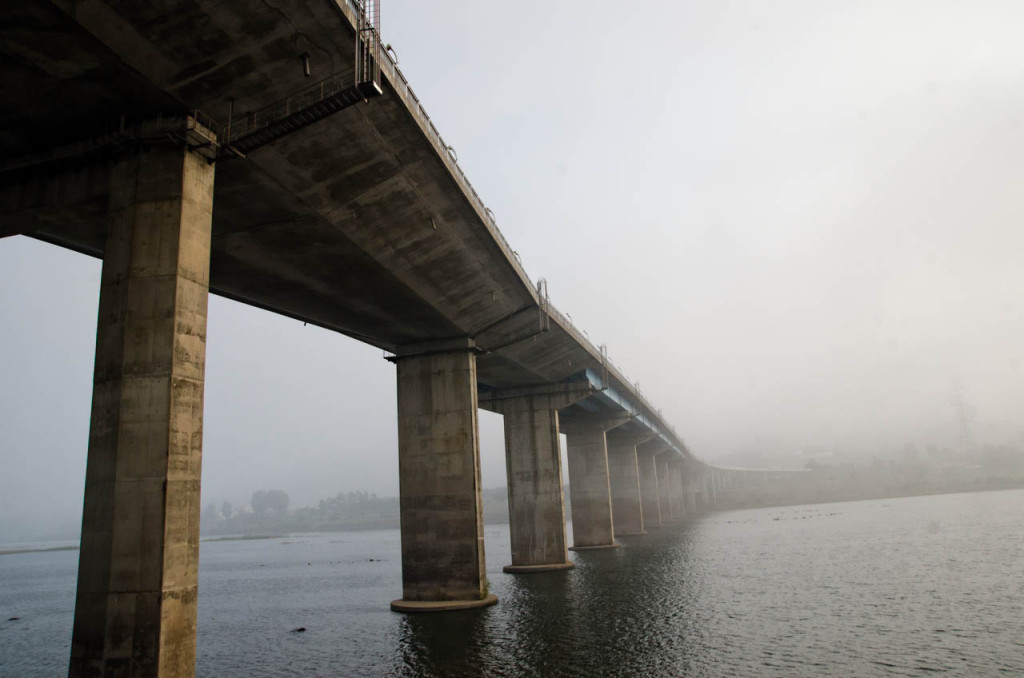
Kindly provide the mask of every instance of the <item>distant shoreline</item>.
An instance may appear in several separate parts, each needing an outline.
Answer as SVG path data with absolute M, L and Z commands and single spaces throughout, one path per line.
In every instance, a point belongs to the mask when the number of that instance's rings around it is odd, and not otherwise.
M 706 508 L 702 513 L 796 506 L 806 506 L 880 500 L 961 494 L 1011 491 L 1024 489 L 1024 484 L 1015 484 L 1009 487 L 941 490 L 895 493 L 883 493 L 835 498 L 779 500 L 758 502 L 746 497 L 748 503 L 733 503 L 726 499 L 720 500 L 715 506 Z M 325 534 L 362 532 L 386 529 L 400 529 L 396 520 L 394 524 L 373 524 L 359 523 L 349 526 L 330 525 L 331 529 L 301 528 L 294 531 L 270 534 L 216 535 L 208 535 L 201 538 L 201 543 L 268 540 L 285 538 L 303 533 Z M 0 548 L 0 557 L 10 555 L 80 550 L 78 545 L 65 545 L 65 546 L 13 548 Z M 509 521 L 487 520 L 484 525 L 506 525 Z M 389 519 L 380 523 L 392 523 Z
M 1016 483 L 1003 487 L 965 488 L 955 488 L 911 491 L 894 493 L 888 492 L 854 494 L 832 498 L 823 497 L 817 498 L 767 499 L 759 502 L 747 496 L 745 504 L 743 501 L 731 502 L 729 497 L 720 500 L 711 510 L 716 511 L 726 511 L 752 509 L 855 502 L 959 494 L 1011 491 L 1024 489 L 1024 483 Z
M 79 545 L 69 545 L 67 546 L 32 548 L 4 549 L 0 549 L 0 556 L 12 555 L 24 553 L 50 552 L 59 551 L 79 550 Z
M 28 553 L 37 553 L 80 550 L 80 545 L 64 545 L 66 546 L 44 547 L 9 548 L 9 549 L 0 548 L 0 556 L 12 555 Z M 201 538 L 199 542 L 215 542 L 238 541 L 263 540 L 282 538 L 288 537 L 288 534 L 269 534 L 267 535 L 240 535 L 230 536 Z

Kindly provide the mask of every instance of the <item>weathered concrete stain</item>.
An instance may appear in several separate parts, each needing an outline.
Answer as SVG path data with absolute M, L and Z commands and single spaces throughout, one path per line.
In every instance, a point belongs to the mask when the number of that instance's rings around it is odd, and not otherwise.
M 118 162 L 110 192 L 109 231 L 103 268 L 82 538 L 70 675 L 185 676 L 194 675 L 202 414 L 214 166 L 177 146 L 141 149 Z

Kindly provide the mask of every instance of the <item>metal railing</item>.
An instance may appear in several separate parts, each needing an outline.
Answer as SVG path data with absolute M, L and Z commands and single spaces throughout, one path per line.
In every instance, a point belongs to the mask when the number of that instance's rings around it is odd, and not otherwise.
M 558 310 L 548 299 L 546 279 L 540 278 L 536 286 L 524 267 L 518 254 L 512 247 L 499 227 L 493 212 L 488 208 L 471 183 L 460 165 L 452 146 L 447 143 L 425 109 L 397 64 L 397 60 L 388 49 L 378 51 L 378 63 L 383 69 L 396 93 L 403 98 L 413 116 L 418 122 L 466 195 L 474 205 L 483 222 L 496 237 L 500 247 L 509 255 L 509 260 L 525 280 L 529 283 L 542 311 L 554 316 L 565 329 L 621 383 L 631 389 L 639 402 L 639 408 L 651 415 L 657 413 L 658 425 L 669 433 L 679 447 L 700 461 L 687 447 L 674 428 L 665 421 L 660 409 L 654 407 L 635 383 L 631 383 L 607 355 L 607 350 L 598 349 L 585 334 L 578 329 L 567 316 Z M 358 17 L 366 3 L 374 0 L 345 0 Z M 379 41 L 379 9 L 376 17 Z
M 356 85 L 371 83 L 379 89 L 380 85 L 380 62 L 379 55 L 381 50 L 380 39 L 380 5 L 379 0 L 354 0 L 357 16 L 357 38 L 355 46 L 355 61 Z
M 683 450 L 689 451 L 675 429 L 665 421 L 660 409 L 654 407 L 636 383 L 629 381 L 608 355 L 606 347 L 596 347 L 586 334 L 578 329 L 569 317 L 557 309 L 548 299 L 547 282 L 541 277 L 535 287 L 519 257 L 498 226 L 495 216 L 482 200 L 459 164 L 453 148 L 447 144 L 390 53 L 381 49 L 379 0 L 347 0 L 357 19 L 356 66 L 334 74 L 270 105 L 232 117 L 226 125 L 197 110 L 188 113 L 200 124 L 214 132 L 228 144 L 234 138 L 261 130 L 297 112 L 362 83 L 373 83 L 379 88 L 382 65 L 389 72 L 391 84 L 410 106 L 410 111 L 418 120 L 456 180 L 476 207 L 479 215 L 495 236 L 512 264 L 530 285 L 544 314 L 555 317 L 563 328 L 597 360 L 603 371 L 631 390 L 638 401 L 639 411 L 650 416 L 657 412 L 658 425 L 666 430 Z M 122 118 L 121 132 L 126 124 Z
M 476 207 L 484 222 L 496 235 L 501 246 L 506 251 L 514 265 L 528 282 L 532 282 L 516 252 L 512 248 L 499 227 L 493 212 L 486 205 L 469 180 L 459 163 L 452 146 L 447 143 L 425 109 L 404 75 L 397 65 L 395 58 L 386 50 L 381 50 L 380 55 L 380 63 L 397 93 L 404 98 L 410 106 L 410 111 L 419 121 L 433 143 L 442 159 L 452 171 L 453 176 Z M 359 0 L 348 0 L 351 4 L 357 7 Z
M 568 316 L 560 311 L 548 301 L 547 307 L 550 314 L 556 318 L 561 326 L 579 343 L 586 348 L 592 355 L 597 356 L 598 363 L 603 366 L 611 376 L 631 390 L 638 401 L 639 408 L 650 416 L 657 416 L 658 424 L 674 437 L 679 446 L 686 451 L 690 452 L 682 438 L 678 434 L 673 426 L 665 421 L 662 411 L 653 405 L 635 382 L 630 382 L 623 372 L 612 360 L 608 354 L 606 347 L 600 348 L 595 346 L 585 334 L 579 330 Z M 546 294 L 546 280 L 545 282 L 545 296 Z
M 222 128 L 226 142 L 265 129 L 295 113 L 332 97 L 359 84 L 355 79 L 355 68 L 350 68 L 337 72 L 286 97 L 254 111 L 249 111 L 233 117 L 229 125 Z
M 476 207 L 483 220 L 497 238 L 500 245 L 507 253 L 511 262 L 531 285 L 540 305 L 546 308 L 573 337 L 593 355 L 603 357 L 598 360 L 605 362 L 613 376 L 623 384 L 631 387 L 640 402 L 640 406 L 649 412 L 658 414 L 659 423 L 673 436 L 681 447 L 687 449 L 673 427 L 665 422 L 659 409 L 654 407 L 643 393 L 625 377 L 621 370 L 604 354 L 561 312 L 548 300 L 546 279 L 539 279 L 536 287 L 523 266 L 520 258 L 502 232 L 492 211 L 488 208 L 471 183 L 460 165 L 452 147 L 446 142 L 389 51 L 381 50 L 381 62 L 395 91 L 406 100 L 412 114 L 419 121 L 433 143 L 443 161 L 449 166 L 453 176 Z M 349 0 L 350 4 L 358 11 L 360 0 Z

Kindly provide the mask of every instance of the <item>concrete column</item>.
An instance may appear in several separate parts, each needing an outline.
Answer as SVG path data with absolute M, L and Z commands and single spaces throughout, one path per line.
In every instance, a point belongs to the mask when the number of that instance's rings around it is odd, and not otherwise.
M 93 394 L 76 599 L 69 676 L 194 676 L 203 403 L 214 165 L 179 146 L 169 144 L 142 148 L 117 161 L 112 168 L 99 307 Z
M 637 444 L 651 438 L 653 434 L 631 434 L 615 435 L 615 431 L 607 434 L 607 445 L 614 530 L 616 536 L 645 535 L 645 520 L 642 507 L 637 451 Z
M 712 506 L 711 497 L 710 472 L 705 468 L 697 478 L 698 496 L 698 503 L 700 508 L 706 510 Z
M 393 610 L 406 612 L 461 609 L 494 604 L 497 598 L 487 592 L 480 484 L 476 359 L 471 341 L 403 347 L 393 359 L 397 364 L 398 396 L 398 427 L 403 598 L 390 603 Z
M 670 452 L 664 452 L 656 456 L 657 479 L 658 485 L 658 500 L 662 524 L 668 524 L 674 522 L 676 518 L 673 517 L 672 504 L 672 498 L 673 488 L 670 477 L 669 470 L 669 457 L 674 453 Z
M 674 455 L 669 462 L 669 475 L 672 489 L 670 507 L 671 515 L 674 520 L 681 520 L 686 514 L 683 480 L 683 465 L 679 457 Z
M 686 476 L 684 465 L 681 460 L 675 461 L 675 470 L 673 474 L 673 478 L 675 483 L 676 509 L 680 518 L 684 517 L 689 513 L 688 500 L 688 479 Z
M 691 515 L 696 513 L 698 508 L 697 504 L 698 496 L 696 472 L 692 465 L 685 464 L 681 467 L 683 483 L 683 509 L 685 513 Z
M 640 480 L 641 500 L 645 528 L 660 527 L 663 523 L 658 498 L 659 493 L 657 469 L 657 454 L 668 446 L 659 440 L 654 440 L 648 443 L 637 446 L 637 460 Z
M 569 469 L 570 493 L 572 512 L 574 550 L 619 547 L 614 538 L 614 527 L 611 500 L 607 450 L 605 432 L 629 420 L 628 415 L 620 417 L 607 417 L 582 415 L 563 421 L 563 429 L 567 436 L 567 456 Z
M 526 573 L 573 568 L 567 557 L 558 410 L 590 395 L 594 391 L 588 384 L 580 388 L 571 385 L 480 394 L 480 407 L 503 414 L 508 487 L 510 531 L 512 563 L 503 568 L 506 573 Z

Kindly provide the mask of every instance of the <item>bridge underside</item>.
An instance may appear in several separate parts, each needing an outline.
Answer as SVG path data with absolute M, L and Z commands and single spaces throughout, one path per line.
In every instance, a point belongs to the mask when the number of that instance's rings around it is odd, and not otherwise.
M 521 340 L 500 354 L 481 358 L 481 378 L 492 387 L 551 382 L 581 370 L 594 359 L 572 341 L 558 341 L 558 333 L 523 342 L 537 331 L 537 298 L 531 284 L 453 177 L 450 159 L 439 154 L 390 82 L 385 79 L 383 96 L 347 108 L 241 157 L 218 160 L 212 238 L 210 291 L 337 331 L 389 350 L 438 338 L 473 337 L 483 349 Z M 0 11 L 0 67 L 5 74 L 0 95 L 0 155 L 8 161 L 0 170 L 0 234 L 22 233 L 102 258 L 104 250 L 110 172 L 121 149 L 114 145 L 79 153 L 74 148 L 139 116 L 195 110 L 226 119 L 231 98 L 236 117 L 272 103 L 309 84 L 300 55 L 309 53 L 313 79 L 353 68 L 355 32 L 344 10 L 327 1 L 292 2 L 288 14 L 306 17 L 301 35 L 270 6 L 162 3 L 116 8 L 94 1 L 70 10 L 59 3 L 7 4 Z

